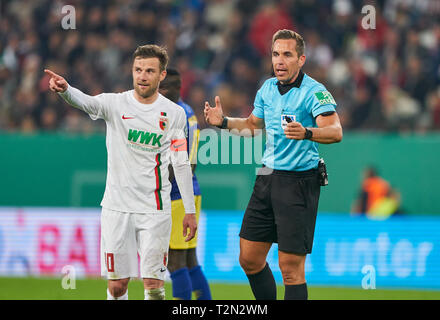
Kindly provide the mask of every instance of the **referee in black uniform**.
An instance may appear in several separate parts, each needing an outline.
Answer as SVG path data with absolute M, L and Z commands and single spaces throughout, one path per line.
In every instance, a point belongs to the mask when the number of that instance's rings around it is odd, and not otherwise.
M 318 152 L 318 143 L 334 143 L 342 141 L 342 128 L 335 108 L 336 102 L 324 86 L 301 71 L 306 59 L 304 39 L 297 33 L 290 30 L 279 30 L 274 35 L 272 41 L 272 63 L 275 77 L 268 79 L 257 92 L 253 111 L 248 118 L 228 118 L 223 115 L 219 96 L 215 97 L 215 108 L 206 103 L 204 111 L 206 120 L 209 124 L 226 129 L 246 130 L 242 133 L 265 128 L 267 136 L 265 150 L 262 161 L 263 167 L 257 177 L 252 195 L 244 215 L 240 235 L 240 264 L 247 276 L 256 299 L 276 299 L 276 284 L 266 258 L 273 242 L 278 244 L 279 264 L 285 287 L 285 299 L 308 299 L 308 294 L 305 276 L 305 263 L 306 255 L 312 252 L 315 225 L 321 185 L 325 185 L 323 171 Z

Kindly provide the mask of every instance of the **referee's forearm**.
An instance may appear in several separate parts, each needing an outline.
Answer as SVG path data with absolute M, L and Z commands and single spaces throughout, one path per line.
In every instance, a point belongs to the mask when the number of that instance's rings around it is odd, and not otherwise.
M 313 135 L 313 137 L 309 140 L 311 140 L 318 143 L 327 144 L 337 143 L 341 141 L 342 141 L 343 134 L 342 131 L 342 127 L 338 125 L 333 125 L 329 126 L 320 128 L 307 128 L 312 131 Z
M 228 120 L 227 129 L 231 130 L 230 132 L 233 134 L 241 136 L 249 137 L 257 135 L 261 132 L 261 128 L 256 127 L 249 119 L 250 118 L 234 118 L 228 117 Z

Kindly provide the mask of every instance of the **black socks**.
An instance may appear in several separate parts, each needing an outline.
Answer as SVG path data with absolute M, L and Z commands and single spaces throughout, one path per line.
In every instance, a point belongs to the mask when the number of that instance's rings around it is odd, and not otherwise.
M 307 285 L 308 284 L 304 283 L 303 284 L 295 285 L 285 285 L 285 293 L 284 300 L 307 300 L 308 298 L 308 294 Z
M 256 300 L 276 300 L 277 289 L 276 288 L 276 283 L 271 270 L 267 262 L 265 266 L 259 273 L 247 275 L 251 288 Z M 284 300 L 307 300 L 308 296 L 307 283 L 296 285 L 285 285 L 285 291 Z
M 276 283 L 271 270 L 267 262 L 265 266 L 259 273 L 247 275 L 251 288 L 256 300 L 276 300 Z

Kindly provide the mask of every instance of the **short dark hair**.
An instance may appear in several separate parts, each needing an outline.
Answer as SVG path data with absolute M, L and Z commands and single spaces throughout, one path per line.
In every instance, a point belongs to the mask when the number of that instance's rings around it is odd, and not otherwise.
M 302 36 L 296 32 L 291 30 L 285 29 L 281 29 L 283 30 L 279 30 L 273 35 L 272 40 L 272 49 L 273 51 L 273 46 L 276 40 L 281 39 L 292 39 L 296 41 L 296 48 L 295 48 L 298 55 L 298 57 L 304 55 L 305 51 L 305 42 Z
M 136 47 L 138 48 L 134 51 L 133 55 L 133 59 L 140 58 L 153 58 L 155 57 L 159 59 L 160 65 L 160 71 L 164 71 L 166 68 L 168 64 L 169 58 L 166 49 L 163 47 L 156 45 L 148 44 L 150 45 L 144 45 Z
M 181 79 L 180 74 L 177 70 L 172 68 L 168 68 L 167 70 L 167 74 L 164 80 L 161 81 L 159 86 L 159 90 L 166 90 L 166 94 L 164 94 L 167 98 L 177 103 L 180 97 L 181 83 Z
M 167 68 L 167 74 L 164 80 L 160 82 L 160 87 L 167 90 L 171 88 L 175 88 L 179 90 L 181 89 L 181 82 L 180 73 L 175 69 L 171 68 Z

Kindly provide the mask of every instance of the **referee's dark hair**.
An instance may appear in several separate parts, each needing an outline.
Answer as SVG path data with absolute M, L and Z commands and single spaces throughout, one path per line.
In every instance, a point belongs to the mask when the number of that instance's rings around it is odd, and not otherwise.
M 272 42 L 272 49 L 270 50 L 273 50 L 273 46 L 276 40 L 281 39 L 292 39 L 296 41 L 296 51 L 299 57 L 305 54 L 305 42 L 302 36 L 296 32 L 291 30 L 285 29 L 281 29 L 283 30 L 279 30 L 273 35 Z
M 169 99 L 176 103 L 179 99 L 180 97 L 181 83 L 181 79 L 180 74 L 177 70 L 172 68 L 168 68 L 167 70 L 167 74 L 164 80 L 160 82 L 159 89 L 159 90 L 163 90 L 166 92 L 161 94 L 165 95 L 168 99 Z

